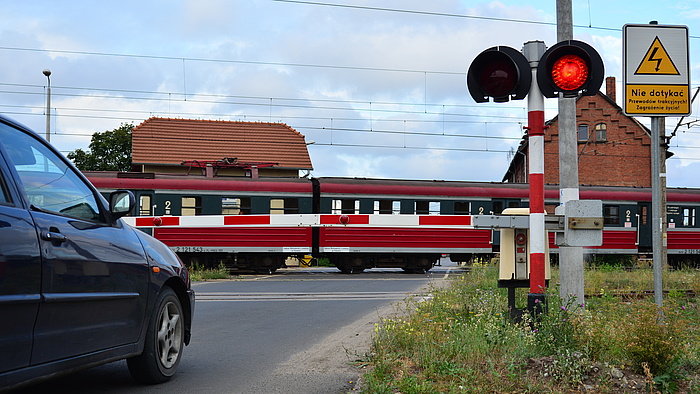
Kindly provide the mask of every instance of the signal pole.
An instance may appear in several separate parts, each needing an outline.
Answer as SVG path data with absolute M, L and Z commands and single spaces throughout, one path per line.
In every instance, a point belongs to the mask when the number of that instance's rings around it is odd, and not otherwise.
M 561 207 L 569 201 L 579 200 L 578 148 L 576 122 L 576 98 L 562 97 L 558 97 L 558 122 L 560 203 Z M 583 251 L 582 247 L 560 246 L 559 251 L 560 281 L 560 296 L 565 303 L 573 302 L 577 305 L 584 305 L 584 282 Z M 572 0 L 557 0 L 557 41 L 573 40 L 572 5 Z
M 544 98 L 567 97 L 577 97 L 581 95 L 595 95 L 603 82 L 604 67 L 602 59 L 596 50 L 588 44 L 575 40 L 564 40 L 547 49 L 542 41 L 532 41 L 525 43 L 522 53 L 508 46 L 496 46 L 482 51 L 472 62 L 467 72 L 467 89 L 476 103 L 488 102 L 491 97 L 495 103 L 528 98 L 528 128 L 530 203 L 529 269 L 530 273 L 529 281 L 528 308 L 534 316 L 545 310 L 545 297 L 546 255 L 548 239 L 545 229 L 544 188 Z M 575 239 L 579 234 L 565 229 L 563 242 L 567 244 L 588 245 L 586 240 L 569 240 L 565 234 L 573 233 Z
M 661 174 L 660 168 L 662 159 L 660 146 L 661 140 L 660 136 L 662 125 L 666 126 L 662 116 L 653 116 L 651 119 L 651 163 L 652 193 L 652 237 L 653 259 L 654 285 L 654 297 L 656 305 L 661 307 L 663 302 L 662 269 L 662 242 L 663 222 L 662 215 L 665 216 L 665 212 L 662 212 L 661 193 L 661 177 L 664 176 L 664 184 L 666 174 Z
M 537 83 L 532 83 L 527 97 L 528 103 L 529 164 L 530 226 L 530 292 L 528 296 L 528 309 L 534 317 L 543 311 L 545 304 L 545 276 L 546 246 L 548 242 L 545 226 L 544 193 L 544 98 Z M 538 63 L 545 51 L 545 44 L 541 41 L 531 41 L 524 44 L 523 52 L 530 64 L 533 79 L 536 80 Z

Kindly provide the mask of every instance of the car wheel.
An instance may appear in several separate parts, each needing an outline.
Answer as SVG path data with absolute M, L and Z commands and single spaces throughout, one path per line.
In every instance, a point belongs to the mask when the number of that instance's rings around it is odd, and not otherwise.
M 148 326 L 146 334 L 144 350 L 142 354 L 128 359 L 127 363 L 131 376 L 140 383 L 152 384 L 161 383 L 171 378 L 175 372 L 180 361 L 184 344 L 184 314 L 179 300 L 172 289 L 165 287 L 159 296 Z

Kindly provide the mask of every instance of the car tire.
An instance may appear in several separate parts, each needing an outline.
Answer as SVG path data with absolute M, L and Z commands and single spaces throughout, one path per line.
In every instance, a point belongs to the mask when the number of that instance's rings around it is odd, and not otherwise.
M 128 368 L 133 379 L 140 383 L 149 384 L 155 384 L 164 382 L 170 379 L 176 371 L 181 358 L 184 345 L 184 314 L 179 299 L 171 288 L 165 286 L 159 295 L 148 325 L 143 353 L 127 360 Z

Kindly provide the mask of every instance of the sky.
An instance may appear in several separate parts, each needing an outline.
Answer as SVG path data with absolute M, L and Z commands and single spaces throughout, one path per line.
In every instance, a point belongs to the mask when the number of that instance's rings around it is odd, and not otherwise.
M 521 50 L 526 41 L 543 41 L 549 47 L 556 43 L 556 0 L 459 1 L 455 0 L 216 0 L 100 1 L 0 0 L 0 112 L 44 134 L 48 78 L 41 71 L 51 69 L 51 142 L 64 153 L 89 146 L 91 134 L 115 129 L 124 123 L 139 124 L 150 117 L 157 117 L 286 123 L 305 136 L 316 177 L 327 176 L 484 181 L 501 181 L 527 125 L 527 100 L 516 100 L 505 103 L 475 103 L 466 89 L 465 76 L 471 62 L 483 49 L 502 44 Z M 689 27 L 691 93 L 700 86 L 700 0 L 573 1 L 574 38 L 591 44 L 603 56 L 606 76 L 616 77 L 618 105 L 622 96 L 622 27 L 626 24 L 646 24 L 653 20 L 663 25 L 684 25 Z M 667 136 L 681 123 L 669 146 L 674 155 L 667 163 L 668 186 L 700 187 L 700 96 L 692 106 L 692 116 L 666 118 Z M 556 99 L 545 99 L 545 119 L 552 119 L 557 113 Z M 649 126 L 649 117 L 637 118 Z

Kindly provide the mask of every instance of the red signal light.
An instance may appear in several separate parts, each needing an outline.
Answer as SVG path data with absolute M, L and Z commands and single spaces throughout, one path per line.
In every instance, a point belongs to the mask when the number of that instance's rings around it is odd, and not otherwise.
M 589 75 L 588 66 L 585 60 L 579 56 L 570 54 L 563 56 L 555 61 L 551 70 L 553 82 L 560 88 L 563 90 L 577 90 L 583 86 L 587 80 Z
M 537 69 L 537 82 L 541 92 L 545 97 L 552 98 L 560 96 L 567 97 L 577 97 L 581 95 L 596 95 L 602 83 L 604 74 L 604 67 L 602 59 L 596 50 L 584 42 L 573 40 L 565 40 L 556 44 L 545 52 L 540 59 Z

